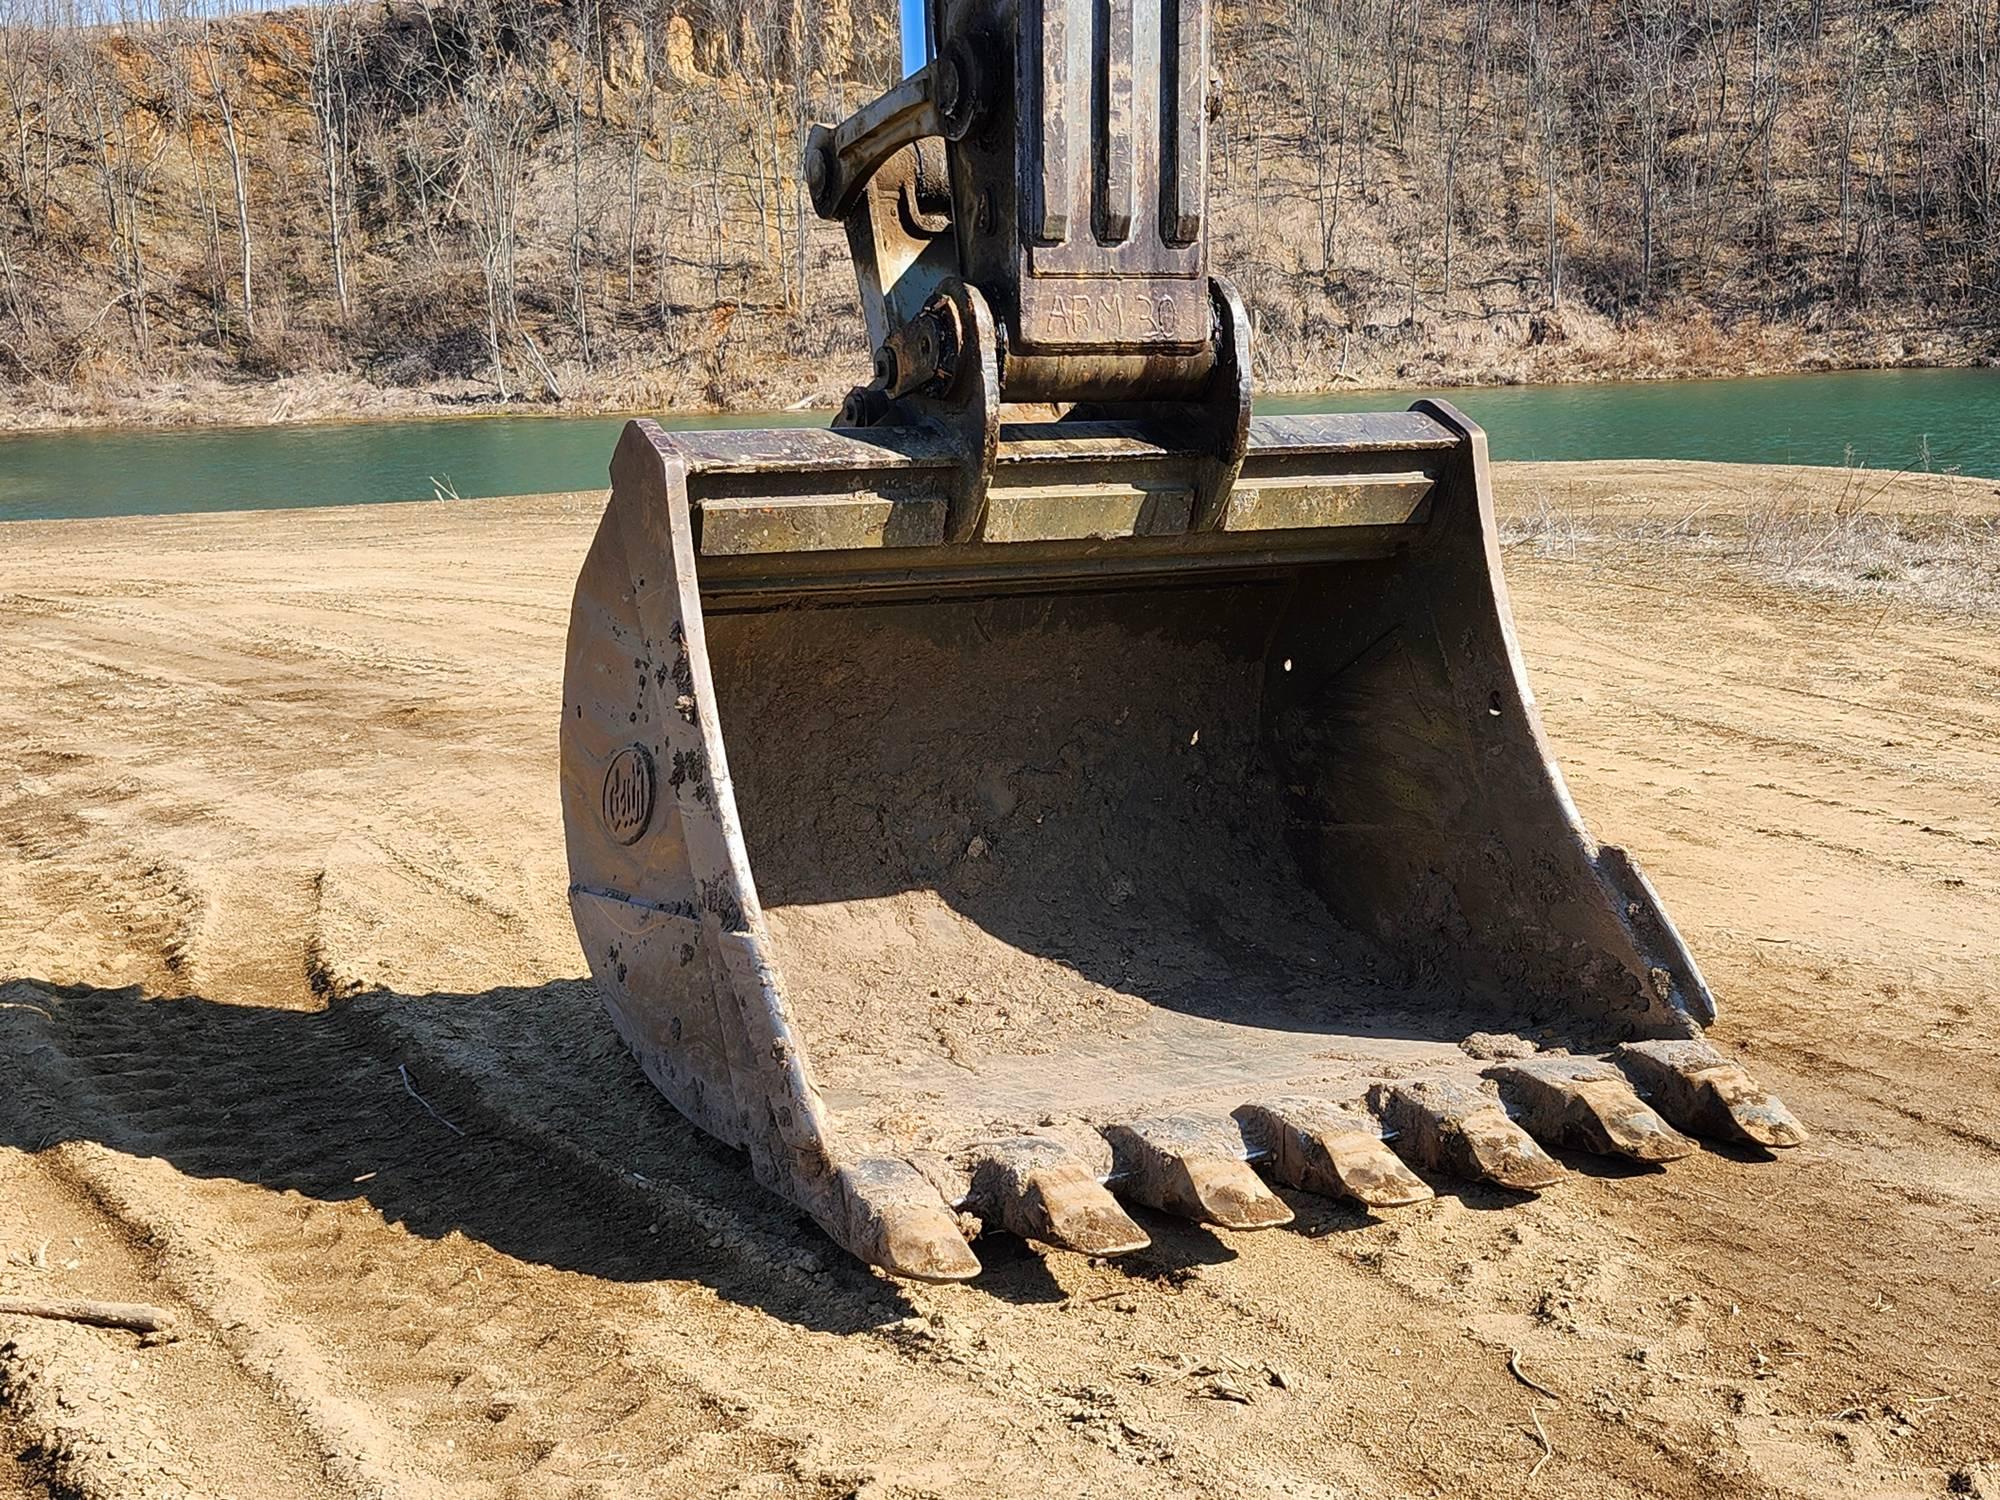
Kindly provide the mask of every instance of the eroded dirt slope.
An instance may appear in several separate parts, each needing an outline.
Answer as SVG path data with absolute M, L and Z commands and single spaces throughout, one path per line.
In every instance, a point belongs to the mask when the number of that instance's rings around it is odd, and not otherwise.
M 1814 1143 L 1768 1165 L 1709 1153 L 1660 1173 L 1621 1175 L 1582 1160 L 1567 1186 L 1524 1204 L 1469 1190 L 1381 1219 L 1302 1197 L 1295 1229 L 1240 1237 L 1149 1217 L 1153 1249 L 1114 1265 L 984 1239 L 987 1275 L 967 1289 L 900 1288 L 848 1263 L 651 1094 L 603 1022 L 568 928 L 552 727 L 570 580 L 596 518 L 597 497 L 4 528 L 0 585 L 0 1294 L 122 1297 L 176 1308 L 188 1336 L 150 1349 L 126 1335 L 0 1316 L 0 1487 L 90 1496 L 1412 1495 L 1915 1496 L 1993 1490 L 2000 1447 L 1992 1330 L 2000 1318 L 2000 630 L 1943 594 L 1799 586 L 1716 545 L 1551 534 L 1532 496 L 1587 493 L 1600 512 L 1684 520 L 1687 476 L 1623 465 L 1504 472 L 1506 507 L 1544 522 L 1508 561 L 1536 689 L 1585 814 L 1645 861 L 1725 1001 L 1718 1034 L 1816 1130 Z M 1753 508 L 1797 476 L 1715 475 L 1711 510 Z M 1902 504 L 1976 516 L 1981 497 L 1910 484 Z

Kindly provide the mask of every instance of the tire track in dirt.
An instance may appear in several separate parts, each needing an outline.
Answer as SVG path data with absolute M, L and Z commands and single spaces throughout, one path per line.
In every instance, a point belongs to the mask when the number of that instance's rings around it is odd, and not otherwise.
M 570 1483 L 625 1494 L 614 1475 L 642 1471 L 651 1493 L 714 1494 L 765 1473 L 791 1493 L 845 1492 L 860 1469 L 838 1460 L 818 1474 L 801 1452 L 841 1420 L 810 1382 L 775 1402 L 767 1375 L 748 1391 L 680 1371 L 661 1355 L 686 1352 L 654 1332 L 690 1285 L 710 1325 L 715 1286 L 778 1312 L 748 1312 L 747 1364 L 776 1370 L 788 1325 L 847 1309 L 846 1327 L 894 1323 L 912 1310 L 877 1279 L 844 1266 L 783 1289 L 789 1267 L 747 1245 L 728 1209 L 689 1212 L 684 1195 L 611 1182 L 608 1165 L 565 1149 L 545 1128 L 520 1135 L 518 1117 L 495 1124 L 476 1081 L 462 1089 L 445 1061 L 405 1047 L 432 1103 L 468 1133 L 455 1138 L 409 1099 L 388 1056 L 372 1049 L 383 1028 L 358 1001 L 320 1012 L 82 990 L 66 995 L 22 986 L 54 1026 L 17 1049 L 44 1069 L 39 1117 L 23 1131 L 39 1140 L 74 1140 L 41 1155 L 131 1233 L 164 1244 L 178 1294 L 234 1335 L 229 1347 L 298 1412 L 337 1470 L 372 1492 L 427 1495 L 449 1473 L 453 1493 L 536 1494 Z M 877 1358 L 883 1390 L 904 1384 L 905 1346 L 891 1341 Z M 768 1217 L 778 1217 L 732 1160 L 717 1175 Z M 1015 1433 L 1020 1413 L 986 1413 L 986 1433 Z M 799 1230 L 783 1224 L 780 1254 L 799 1254 Z M 571 1093 L 596 1086 L 596 1070 L 564 1079 Z M 959 1390 L 948 1404 L 977 1410 L 977 1393 Z M 713 1328 L 693 1342 L 712 1357 Z
M 393 1084 L 398 1074 L 329 1016 L 99 992 L 66 996 L 39 996 L 57 1023 L 35 1053 L 45 1102 L 29 1128 L 73 1143 L 42 1154 L 130 1232 L 162 1247 L 166 1283 L 223 1330 L 233 1353 L 299 1412 L 331 1463 L 366 1490 L 398 1495 L 524 1493 L 590 1477 L 564 1458 L 574 1448 L 613 1447 L 633 1423 L 645 1429 L 650 1467 L 671 1475 L 679 1451 L 702 1438 L 700 1468 L 721 1457 L 715 1439 L 740 1429 L 722 1397 L 625 1355 L 619 1323 L 658 1316 L 642 1295 L 605 1293 L 565 1310 L 549 1307 L 511 1260 L 556 1255 L 571 1236 L 589 1242 L 597 1275 L 632 1277 L 657 1248 L 628 1215 L 613 1223 L 595 1186 L 485 1136 L 450 1137 Z M 774 1440 L 746 1431 L 723 1469 L 740 1475 L 766 1471 Z M 512 1228 L 512 1259 L 468 1241 L 461 1222 L 508 1243 L 504 1217 L 515 1212 L 539 1220 Z M 61 1119 L 70 1109 L 86 1116 L 93 1141 Z
M 125 862 L 122 868 L 76 867 L 70 853 L 95 831 L 58 798 L 27 795 L 0 803 L 0 850 L 7 851 L 6 874 L 0 877 L 0 942 L 16 964 L 34 965 L 42 955 L 61 952 L 70 964 L 95 964 L 91 979 L 144 983 L 162 994 L 183 990 L 202 902 L 184 873 L 161 861 Z M 13 976 L 0 968 L 0 981 Z
M 0 1040 L 22 1066 L 0 1104 L 0 1127 L 10 1145 L 33 1144 L 36 1154 L 8 1156 L 0 1231 L 9 1246 L 35 1244 L 34 1251 L 9 1258 L 33 1271 L 36 1288 L 162 1303 L 178 1312 L 178 1339 L 142 1352 L 129 1335 L 9 1318 L 0 1363 L 15 1445 L 53 1493 L 91 1497 L 257 1495 L 279 1488 L 302 1496 L 379 1493 L 362 1466 L 341 1462 L 333 1427 L 306 1414 L 259 1371 L 274 1358 L 252 1299 L 222 1296 L 187 1276 L 192 1219 L 134 1211 L 125 1175 L 142 1175 L 159 1164 L 131 1166 L 66 1123 L 72 1110 L 100 1120 L 100 1097 L 63 1052 L 62 996 L 20 981 L 0 988 Z M 150 1390 L 136 1390 L 143 1370 Z
M 0 1318 L 0 1477 L 11 1463 L 36 1492 L 84 1500 L 194 1500 L 223 1495 L 283 1494 L 314 1500 L 358 1493 L 328 1477 L 318 1448 L 301 1434 L 295 1416 L 239 1365 L 210 1322 L 146 1269 L 149 1247 L 125 1245 L 106 1232 L 108 1221 L 99 1204 L 80 1197 L 46 1158 L 13 1162 L 0 1171 L 8 1197 L 33 1206 L 32 1214 L 0 1208 L 0 1236 L 9 1244 L 32 1243 L 44 1265 L 13 1261 L 0 1270 L 0 1288 L 39 1293 L 80 1290 L 166 1305 L 178 1315 L 178 1339 L 150 1346 L 127 1334 L 26 1318 Z M 198 1404 L 184 1399 L 190 1390 L 203 1393 Z
M 407 1160 L 411 1101 L 386 1081 L 373 1100 L 354 1081 L 398 1077 L 331 1013 L 84 989 L 67 994 L 23 984 L 8 1011 L 10 1054 L 31 1060 L 38 1076 L 9 1091 L 11 1140 L 43 1151 L 36 1159 L 135 1237 L 167 1245 L 179 1298 L 242 1336 L 227 1340 L 243 1365 L 267 1376 L 282 1399 L 301 1413 L 332 1464 L 371 1493 L 429 1493 L 423 1470 L 366 1410 L 389 1392 L 405 1406 L 421 1391 L 462 1406 L 479 1378 L 493 1388 L 480 1427 L 519 1438 L 484 1444 L 494 1454 L 481 1477 L 542 1472 L 574 1429 L 607 1433 L 659 1403 L 715 1419 L 680 1423 L 700 1445 L 694 1472 L 763 1473 L 785 1443 L 757 1438 L 739 1453 L 718 1440 L 740 1427 L 709 1394 L 677 1403 L 647 1371 L 612 1379 L 581 1369 L 554 1411 L 520 1415 L 518 1389 L 547 1390 L 528 1370 L 495 1379 L 462 1348 L 454 1360 L 396 1322 L 397 1308 L 427 1299 L 396 1287 L 403 1274 L 422 1280 L 425 1243 L 384 1224 L 386 1245 L 352 1244 L 336 1205 L 360 1197 L 353 1160 L 374 1160 L 409 1177 L 404 1200 L 421 1204 L 431 1236 L 529 1204 L 604 1250 L 601 1209 L 586 1185 L 554 1205 L 542 1189 L 550 1169 L 541 1152 L 494 1152 L 491 1142 L 455 1151 L 450 1165 Z M 203 961 L 220 951 L 291 1002 L 312 1000 L 294 948 L 291 986 L 278 981 L 307 921 L 190 923 L 194 900 L 173 884 L 134 882 L 96 910 L 114 915 L 153 894 L 172 947 L 150 973 L 177 980 L 198 937 Z M 46 887 L 23 905 L 45 911 L 76 891 L 65 868 L 80 846 L 29 815 Z M 357 1309 L 379 1312 L 372 1334 L 351 1346 L 369 1357 L 331 1361 L 298 1329 L 351 1326 Z M 571 1332 L 555 1319 L 518 1343 L 546 1361 Z M 98 839 L 92 877 L 127 868 L 133 857 Z M 651 1463 L 667 1474 L 674 1468 L 657 1420 L 651 1422 Z M 374 1268 L 366 1278 L 325 1274 L 359 1256 Z M 145 933 L 128 925 L 110 945 L 143 948 Z M 480 1319 L 483 1338 L 504 1336 L 505 1317 Z M 433 1284 L 431 1301 L 449 1307 L 451 1289 Z M 628 1259 L 656 1248 L 628 1243 Z M 295 1203 L 281 1212 L 271 1188 Z

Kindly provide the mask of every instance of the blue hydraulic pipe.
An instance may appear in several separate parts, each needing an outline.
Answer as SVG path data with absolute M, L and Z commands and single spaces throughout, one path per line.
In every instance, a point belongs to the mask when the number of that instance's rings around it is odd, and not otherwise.
M 900 24 L 902 51 L 902 75 L 907 77 L 920 70 L 929 61 L 929 41 L 927 33 L 926 0 L 900 0 Z

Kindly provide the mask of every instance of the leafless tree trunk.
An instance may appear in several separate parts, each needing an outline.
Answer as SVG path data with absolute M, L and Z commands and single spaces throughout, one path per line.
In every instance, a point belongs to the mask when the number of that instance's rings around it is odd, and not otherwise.
M 6 295 L 8 308 L 17 327 L 24 336 L 31 331 L 20 288 L 20 278 L 13 256 L 4 237 L 0 237 L 0 288 Z M 16 350 L 16 359 L 25 366 L 25 362 Z
M 1533 0 L 1529 14 L 1527 100 L 1535 134 L 1536 163 L 1542 189 L 1544 254 L 1543 289 L 1545 305 L 1552 310 L 1560 303 L 1562 288 L 1562 247 L 1559 235 L 1560 175 L 1562 122 L 1553 75 L 1554 42 L 1545 21 L 1542 0 Z
M 0 88 L 4 88 L 12 127 L 12 177 L 30 235 L 37 229 L 38 183 L 45 194 L 50 178 L 34 171 L 32 158 L 38 116 L 44 141 L 52 130 L 47 94 L 54 72 L 49 46 L 49 30 L 26 0 L 5 0 L 0 5 Z M 36 93 L 43 92 L 43 108 L 37 110 Z
M 1458 172 L 1473 118 L 1476 66 L 1473 49 L 1467 46 L 1456 74 L 1459 84 L 1455 103 L 1447 100 L 1440 104 L 1441 128 L 1445 138 L 1445 163 L 1442 200 L 1437 209 L 1443 221 L 1442 270 L 1442 299 L 1448 309 L 1454 288 L 1454 255 L 1456 222 L 1459 210 Z
M 1354 110 L 1353 70 L 1361 49 L 1346 33 L 1346 8 L 1337 0 L 1288 0 L 1286 27 L 1291 67 L 1298 81 L 1302 131 L 1313 172 L 1313 195 L 1320 249 L 1320 275 L 1328 284 L 1332 280 L 1350 135 L 1366 128 Z
M 519 305 L 518 222 L 521 189 L 533 147 L 538 110 L 532 85 L 516 65 L 488 54 L 486 66 L 468 82 L 463 95 L 464 149 L 468 154 L 467 184 L 470 234 L 478 251 L 485 292 L 486 332 L 496 385 L 504 400 L 514 394 L 506 357 L 509 345 L 526 357 L 546 395 L 560 400 L 562 386 L 540 346 L 523 324 Z
M 585 138 L 584 113 L 585 72 L 597 55 L 591 33 L 592 8 L 585 0 L 574 0 L 571 54 L 563 77 L 561 102 L 568 144 L 569 229 L 567 247 L 570 316 L 582 365 L 587 371 L 592 364 L 591 330 L 586 275 L 584 167 Z M 600 120 L 602 116 L 602 89 L 600 80 L 597 99 Z
M 144 246 L 139 220 L 147 185 L 165 149 L 167 136 L 155 126 L 145 139 L 146 126 L 125 88 L 124 79 L 110 50 L 73 34 L 63 56 L 66 92 L 87 141 L 109 237 L 111 257 L 135 350 L 142 365 L 152 361 L 151 328 Z
M 206 272 L 210 321 L 218 345 L 228 334 L 228 286 L 223 261 L 219 210 L 210 172 L 210 164 L 202 149 L 203 122 L 196 94 L 195 68 L 199 64 L 188 28 L 174 21 L 163 32 L 156 71 L 164 73 L 164 99 L 169 127 L 182 143 Z
M 789 85 L 787 92 L 789 110 L 786 122 L 790 165 L 794 287 L 787 300 L 801 321 L 809 311 L 810 233 L 815 220 L 802 166 L 807 138 L 816 113 L 811 87 L 814 74 L 824 63 L 820 27 L 809 20 L 804 0 L 788 0 Z
M 640 77 L 636 84 L 638 96 L 632 110 L 627 163 L 626 292 L 628 301 L 635 299 L 639 233 L 641 164 L 652 135 L 656 81 L 653 62 L 657 40 L 652 18 L 649 11 L 639 30 Z
M 328 255 L 337 305 L 343 322 L 350 316 L 345 220 L 346 166 L 348 151 L 348 109 L 344 68 L 345 16 L 335 0 L 313 0 L 307 9 L 312 43 L 310 90 L 316 138 L 319 146 Z
M 240 258 L 240 289 L 244 331 L 247 336 L 255 333 L 255 316 L 253 285 L 253 245 L 245 158 L 223 61 L 216 48 L 210 24 L 205 19 L 202 28 L 203 44 L 211 96 L 215 101 L 222 126 L 222 137 L 231 170 Z M 239 57 L 232 47 L 230 51 L 231 73 Z
M 1635 125 L 1640 231 L 1640 302 L 1651 301 L 1662 235 L 1661 189 L 1662 163 L 1678 81 L 1677 20 L 1672 0 L 1644 0 L 1627 22 L 1627 59 L 1631 76 L 1631 104 Z

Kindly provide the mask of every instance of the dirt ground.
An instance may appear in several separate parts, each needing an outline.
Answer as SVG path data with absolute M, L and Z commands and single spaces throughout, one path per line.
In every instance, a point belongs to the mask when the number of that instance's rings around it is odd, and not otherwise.
M 1571 1181 L 1531 1202 L 1466 1188 L 1379 1218 L 1300 1196 L 1293 1228 L 1241 1236 L 1146 1216 L 1152 1249 L 1111 1264 L 982 1238 L 986 1275 L 964 1288 L 899 1287 L 847 1261 L 653 1095 L 600 1016 L 566 912 L 553 728 L 570 583 L 597 517 L 598 496 L 0 527 L 0 1294 L 148 1300 L 179 1313 L 176 1342 L 0 1314 L 0 1492 L 72 1497 L 1323 1496 L 2000 1496 L 2000 668 L 1993 485 L 1738 469 L 1634 464 L 1503 468 L 1509 573 L 1537 694 L 1585 815 L 1644 860 L 1725 1005 L 1715 1036 L 1802 1115 L 1815 1139 L 1772 1163 L 1710 1151 L 1657 1173 L 1577 1159 Z

